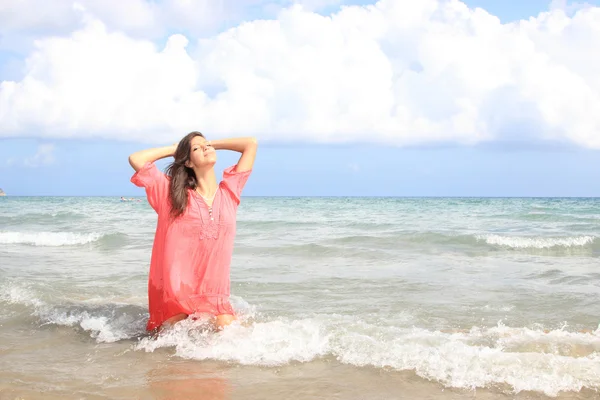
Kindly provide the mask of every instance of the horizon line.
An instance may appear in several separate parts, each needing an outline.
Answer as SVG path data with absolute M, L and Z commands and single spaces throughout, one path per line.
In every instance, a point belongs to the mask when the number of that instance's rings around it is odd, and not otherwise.
M 504 196 L 496 195 L 243 195 L 242 198 L 413 198 L 411 199 L 420 198 L 478 198 L 501 199 L 534 199 L 538 198 L 543 199 L 600 199 L 600 196 L 550 196 L 538 195 L 534 196 L 530 195 L 508 195 Z M 122 197 L 131 198 L 146 198 L 145 195 L 80 195 L 8 195 L 0 196 L 0 198 L 56 197 L 61 198 L 91 197 L 89 198 L 118 198 Z

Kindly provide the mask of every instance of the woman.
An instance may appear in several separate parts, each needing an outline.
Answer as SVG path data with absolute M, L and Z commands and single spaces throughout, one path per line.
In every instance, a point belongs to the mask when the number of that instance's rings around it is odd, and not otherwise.
M 190 132 L 176 145 L 139 151 L 129 156 L 129 161 L 135 172 L 130 181 L 137 186 L 145 188 L 148 201 L 158 215 L 158 220 L 152 252 L 148 287 L 150 316 L 147 325 L 147 331 L 158 331 L 194 314 L 209 314 L 213 316 L 216 327 L 220 329 L 234 321 L 236 316 L 229 302 L 230 286 L 229 272 L 236 227 L 236 213 L 244 186 L 252 170 L 257 148 L 256 138 L 240 138 L 209 141 L 199 132 Z M 221 149 L 241 152 L 241 157 L 236 165 L 225 169 L 222 180 L 218 185 L 215 174 L 216 151 Z M 173 155 L 174 161 L 168 166 L 166 174 L 159 171 L 154 161 Z

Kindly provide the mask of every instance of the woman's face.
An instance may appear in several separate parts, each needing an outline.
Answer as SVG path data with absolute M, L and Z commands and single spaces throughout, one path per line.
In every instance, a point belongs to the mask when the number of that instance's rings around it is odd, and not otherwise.
M 216 152 L 214 149 L 206 139 L 200 136 L 194 136 L 190 142 L 190 151 L 189 158 L 190 168 L 201 169 L 208 167 L 212 167 L 216 162 Z

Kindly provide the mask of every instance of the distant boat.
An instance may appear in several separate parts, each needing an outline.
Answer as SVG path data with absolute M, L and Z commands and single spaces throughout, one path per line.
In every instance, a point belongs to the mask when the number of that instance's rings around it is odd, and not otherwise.
M 6 194 L 0 187 L 0 196 L 6 196 Z

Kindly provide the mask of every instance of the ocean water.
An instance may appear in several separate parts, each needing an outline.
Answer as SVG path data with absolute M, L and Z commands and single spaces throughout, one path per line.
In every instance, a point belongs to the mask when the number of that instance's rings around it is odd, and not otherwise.
M 238 230 L 232 266 L 232 302 L 241 320 L 219 333 L 208 331 L 202 321 L 185 321 L 155 339 L 144 333 L 147 314 L 146 283 L 156 216 L 144 198 L 128 203 L 110 197 L 0 197 L 0 399 L 288 399 L 497 399 L 593 399 L 600 395 L 600 199 L 495 198 L 244 198 L 238 213 Z

